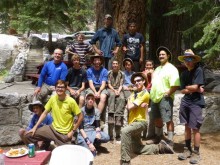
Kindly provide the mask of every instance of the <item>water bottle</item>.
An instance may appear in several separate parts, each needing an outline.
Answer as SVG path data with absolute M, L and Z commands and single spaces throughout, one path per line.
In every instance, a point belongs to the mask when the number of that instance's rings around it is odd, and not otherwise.
M 4 165 L 4 158 L 3 149 L 0 148 L 0 165 Z

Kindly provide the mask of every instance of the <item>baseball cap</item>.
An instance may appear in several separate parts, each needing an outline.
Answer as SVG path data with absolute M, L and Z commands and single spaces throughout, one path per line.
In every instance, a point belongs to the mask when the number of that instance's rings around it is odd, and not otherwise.
M 105 17 L 105 19 L 111 18 L 112 20 L 112 16 L 110 14 L 106 14 Z

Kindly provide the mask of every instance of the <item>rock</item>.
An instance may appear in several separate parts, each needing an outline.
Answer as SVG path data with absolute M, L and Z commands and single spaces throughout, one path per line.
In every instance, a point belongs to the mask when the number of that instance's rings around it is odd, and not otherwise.
M 219 84 L 213 88 L 212 92 L 220 93 L 220 81 Z
M 18 132 L 20 128 L 20 126 L 18 125 L 4 125 L 0 127 L 0 146 L 10 145 L 19 144 L 17 143 L 21 142 L 21 140 L 18 134 Z
M 30 38 L 29 36 L 29 41 L 31 49 L 36 49 L 43 48 L 45 44 L 45 41 L 35 36 L 31 36 Z
M 185 126 L 183 125 L 177 125 L 175 128 L 175 134 L 178 135 L 183 135 L 185 131 Z

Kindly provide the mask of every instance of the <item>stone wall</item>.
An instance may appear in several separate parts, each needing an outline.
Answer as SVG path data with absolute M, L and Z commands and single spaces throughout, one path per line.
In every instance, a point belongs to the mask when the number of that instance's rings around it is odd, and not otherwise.
M 3 88 L 5 89 L 0 89 L 0 146 L 17 144 L 21 142 L 20 138 L 18 134 L 19 129 L 23 127 L 24 127 L 25 129 L 28 124 L 32 114 L 31 113 L 28 109 L 28 105 L 31 101 L 32 99 L 32 95 L 34 87 L 31 86 L 31 82 L 27 82 L 30 83 L 30 88 L 29 88 L 31 92 L 27 92 L 27 94 L 21 94 L 15 91 L 24 89 L 23 91 L 25 92 L 28 90 L 23 88 L 27 87 L 28 88 L 29 84 L 28 85 L 15 85 L 14 87 L 15 89 L 12 87 L 10 87 L 13 92 L 7 93 L 7 87 Z
M 17 144 L 21 141 L 19 136 L 18 131 L 21 127 L 26 128 L 30 119 L 32 114 L 28 109 L 28 105 L 31 101 L 34 88 L 31 84 L 31 82 L 27 82 L 21 83 L 14 84 L 9 87 L 10 91 L 6 89 L 1 89 L 0 85 L 0 146 L 5 145 L 13 145 Z M 203 110 L 204 122 L 201 128 L 201 132 L 204 133 L 216 132 L 220 131 L 220 99 L 219 95 L 211 95 L 205 97 L 205 102 L 206 100 L 207 107 Z M 179 124 L 179 108 L 181 99 L 183 95 L 177 93 L 175 96 L 174 108 L 174 112 L 173 117 L 174 115 L 175 131 L 176 135 L 182 135 L 184 132 L 184 126 Z M 21 90 L 23 92 L 17 92 Z

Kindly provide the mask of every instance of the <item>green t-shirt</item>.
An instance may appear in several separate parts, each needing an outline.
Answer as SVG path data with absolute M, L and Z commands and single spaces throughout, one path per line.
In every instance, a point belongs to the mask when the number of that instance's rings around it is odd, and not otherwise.
M 75 116 L 81 113 L 81 111 L 74 99 L 68 96 L 66 98 L 63 102 L 58 99 L 58 95 L 54 95 L 53 97 L 52 95 L 48 102 L 45 106 L 45 110 L 48 112 L 52 112 L 53 121 L 52 124 L 53 128 L 60 133 L 64 134 L 68 134 L 73 128 L 74 124 L 74 116 Z
M 177 68 L 170 63 L 168 63 L 163 66 L 158 66 L 153 73 L 152 81 L 152 85 L 150 93 L 150 97 L 153 102 L 156 103 L 160 102 L 163 97 L 165 93 L 166 92 L 173 86 L 180 86 L 179 72 L 178 72 Z M 171 96 L 174 100 L 174 94 L 173 94 Z
M 135 120 L 140 121 L 146 121 L 146 108 L 144 108 L 140 106 L 142 103 L 146 103 L 149 104 L 149 96 L 150 98 L 148 91 L 145 89 L 140 92 L 136 94 L 133 92 L 130 97 L 130 101 L 134 104 L 137 105 L 137 108 L 130 110 L 129 114 L 129 118 L 128 122 L 129 124 L 135 121 Z

